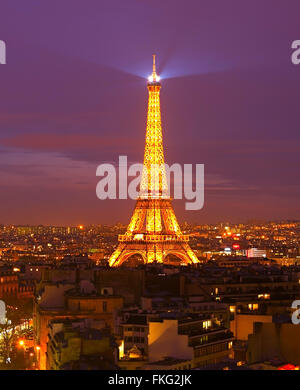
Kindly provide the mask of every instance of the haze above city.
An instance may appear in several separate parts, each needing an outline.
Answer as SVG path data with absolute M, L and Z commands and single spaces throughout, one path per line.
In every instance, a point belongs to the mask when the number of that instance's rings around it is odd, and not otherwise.
M 238 222 L 253 219 L 263 220 L 300 219 L 299 154 L 300 137 L 298 116 L 300 68 L 291 63 L 291 42 L 299 37 L 299 2 L 293 1 L 274 5 L 273 1 L 254 1 L 247 4 L 237 1 L 218 3 L 218 14 L 214 0 L 204 8 L 196 0 L 178 4 L 171 1 L 126 1 L 102 2 L 91 0 L 88 7 L 82 7 L 82 1 L 73 0 L 71 15 L 68 4 L 57 0 L 42 4 L 29 0 L 17 7 L 9 1 L 2 1 L 0 19 L 1 37 L 7 43 L 7 64 L 0 67 L 0 181 L 1 223 L 59 225 L 128 223 L 134 207 L 133 200 L 119 200 L 100 201 L 96 196 L 96 167 L 107 161 L 117 164 L 119 155 L 127 155 L 130 162 L 143 162 L 147 97 L 146 79 L 151 70 L 152 53 L 157 53 L 157 65 L 162 84 L 161 99 L 165 156 L 166 162 L 205 164 L 205 207 L 199 211 L 184 211 L 184 200 L 174 202 L 174 209 L 180 222 L 214 223 L 218 221 Z

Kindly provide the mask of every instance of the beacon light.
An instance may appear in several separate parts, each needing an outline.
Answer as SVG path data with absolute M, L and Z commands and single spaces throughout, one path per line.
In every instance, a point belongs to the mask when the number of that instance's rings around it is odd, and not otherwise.
M 152 74 L 148 76 L 148 81 L 152 83 L 152 82 L 156 81 L 154 82 L 159 82 L 161 78 L 161 77 L 157 75 L 156 75 L 154 80 L 154 78 Z

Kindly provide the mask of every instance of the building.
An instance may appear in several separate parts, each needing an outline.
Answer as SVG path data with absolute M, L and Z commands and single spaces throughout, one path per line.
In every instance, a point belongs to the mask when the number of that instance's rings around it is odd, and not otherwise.
M 250 258 L 257 258 L 266 257 L 267 255 L 267 251 L 263 249 L 253 248 L 251 248 L 247 250 L 247 257 Z
M 110 290 L 114 291 L 114 294 L 122 296 L 124 299 L 124 304 L 129 305 L 139 304 L 142 295 L 143 295 L 145 287 L 145 269 L 127 268 L 120 267 L 122 268 L 98 268 L 94 270 L 94 275 L 95 285 L 99 291 L 102 289 Z
M 98 292 L 92 282 L 88 280 L 83 280 L 69 281 L 63 279 L 68 276 L 72 279 L 73 272 L 68 273 L 62 272 L 62 281 L 57 281 L 58 276 L 55 272 L 56 282 L 42 280 L 36 287 L 35 294 L 33 312 L 33 320 L 35 345 L 39 347 L 39 365 L 40 369 L 46 369 L 46 355 L 48 336 L 48 326 L 51 321 L 55 319 L 78 318 L 88 318 L 96 320 L 103 320 L 106 327 L 110 328 L 113 333 L 115 330 L 115 323 L 116 313 L 123 305 L 123 298 L 107 292 Z
M 73 320 L 67 319 L 65 320 L 54 320 L 49 323 L 49 328 L 46 357 L 46 367 L 48 370 L 81 369 L 116 369 L 117 352 L 116 345 L 109 329 L 105 327 L 103 329 L 103 323 L 84 319 Z
M 155 365 L 155 362 L 160 362 L 167 358 L 175 359 L 176 370 L 179 366 L 183 369 L 188 369 L 198 367 L 203 367 L 220 362 L 232 355 L 233 335 L 228 329 L 219 325 L 213 316 L 205 315 L 192 315 L 177 319 L 168 319 L 149 321 L 149 335 L 148 339 L 149 349 L 149 362 Z
M 279 359 L 284 362 L 299 366 L 300 364 L 300 329 L 299 325 L 295 325 L 288 321 L 282 322 L 277 319 L 270 323 L 256 322 L 254 325 L 253 334 L 249 335 L 247 353 L 247 361 L 249 364 L 271 360 L 275 358 Z
M 222 360 L 232 355 L 232 344 L 233 338 L 231 333 L 228 328 L 224 327 L 218 318 L 211 314 L 185 313 L 172 310 L 166 311 L 141 311 L 134 313 L 128 313 L 121 325 L 122 329 L 122 334 L 119 351 L 119 366 L 125 369 L 186 369 L 205 366 Z
M 25 280 L 19 276 L 19 268 L 7 268 L 3 267 L 3 270 L 0 269 L 0 299 L 8 300 L 29 299 L 33 298 L 34 286 L 34 282 L 31 280 Z
M 4 297 L 9 296 L 13 295 L 17 296 L 19 288 L 19 286 L 18 275 L 11 270 L 12 269 L 7 269 L 3 267 L 4 269 L 0 270 L 0 298 L 6 298 Z
M 121 324 L 122 330 L 122 343 L 123 349 L 122 353 L 121 358 L 127 357 L 132 360 L 134 353 L 133 348 L 138 350 L 138 354 L 135 354 L 140 360 L 146 360 L 148 356 L 148 335 L 149 331 L 148 322 L 148 315 L 138 315 L 132 314 L 125 317 L 125 321 Z

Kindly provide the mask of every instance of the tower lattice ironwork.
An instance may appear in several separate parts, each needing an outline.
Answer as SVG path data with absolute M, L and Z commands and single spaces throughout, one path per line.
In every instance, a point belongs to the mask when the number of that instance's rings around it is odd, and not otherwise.
M 188 264 L 198 263 L 197 257 L 189 245 L 189 236 L 182 233 L 173 209 L 170 196 L 168 194 L 168 187 L 164 162 L 163 139 L 162 134 L 160 104 L 160 88 L 159 77 L 156 72 L 155 59 L 155 55 L 153 55 L 153 71 L 150 77 L 147 85 L 149 93 L 146 135 L 144 159 L 139 196 L 131 219 L 126 232 L 118 237 L 119 243 L 109 260 L 109 265 L 114 267 L 119 266 L 133 256 L 142 258 L 144 263 L 148 263 L 157 262 L 162 263 L 167 262 L 172 263 L 175 258 L 180 260 L 181 263 Z

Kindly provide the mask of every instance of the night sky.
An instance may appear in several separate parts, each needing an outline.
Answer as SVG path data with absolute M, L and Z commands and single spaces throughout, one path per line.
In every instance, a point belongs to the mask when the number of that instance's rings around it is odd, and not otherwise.
M 299 147 L 300 143 L 300 66 L 293 65 L 290 58 L 292 41 L 300 38 L 300 0 L 234 0 L 106 0 L 0 0 L 0 38 L 7 44 L 7 65 L 0 65 L 0 224 L 99 224 L 129 221 L 135 201 L 100 201 L 96 196 L 96 167 L 103 162 L 118 162 L 118 155 L 127 155 L 130 162 L 142 162 L 146 122 L 147 87 L 146 78 L 151 71 L 152 54 L 156 52 L 158 71 L 162 79 L 161 101 L 166 163 L 205 163 L 205 204 L 201 211 L 184 211 L 184 201 L 173 202 L 180 222 L 213 223 L 220 220 L 236 222 L 252 219 L 300 219 Z

